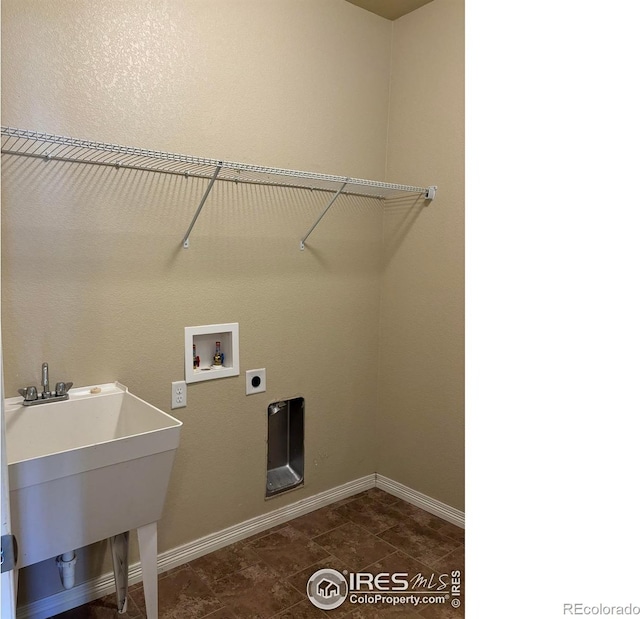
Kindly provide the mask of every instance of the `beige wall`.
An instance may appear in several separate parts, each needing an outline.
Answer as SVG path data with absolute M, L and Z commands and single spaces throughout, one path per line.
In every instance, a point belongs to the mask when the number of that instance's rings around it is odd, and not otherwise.
M 260 164 L 363 177 L 384 175 L 391 32 L 390 22 L 340 0 L 135 0 L 110 0 L 95 2 L 88 0 L 3 0 L 3 123 L 36 125 L 53 132 L 144 147 Z
M 434 241 L 424 241 L 424 228 L 461 226 L 451 188 L 455 176 L 443 165 L 404 165 L 397 154 L 400 139 L 411 152 L 420 153 L 420 145 L 397 130 L 398 98 L 392 95 L 389 161 L 387 155 L 392 36 L 397 50 L 399 27 L 341 0 L 195 1 L 88 2 L 79 0 L 2 0 L 2 123 L 8 125 L 119 143 L 260 164 L 380 179 L 388 166 L 389 181 L 441 184 L 445 198 L 416 219 L 418 231 L 399 235 L 395 209 L 386 221 L 377 201 L 342 197 L 300 253 L 297 242 L 324 207 L 325 195 L 302 191 L 217 184 L 192 235 L 189 251 L 179 244 L 207 183 L 201 180 L 4 157 L 2 187 L 2 317 L 6 392 L 38 382 L 40 363 L 48 360 L 52 380 L 73 380 L 77 386 L 117 380 L 154 405 L 170 410 L 170 383 L 183 377 L 183 327 L 222 322 L 240 322 L 241 376 L 188 386 L 188 407 L 172 412 L 185 422 L 159 535 L 159 550 L 165 550 L 377 470 L 412 486 L 404 468 L 389 467 L 396 448 L 422 471 L 415 488 L 444 500 L 430 454 L 409 455 L 392 432 L 390 448 L 376 443 L 376 429 L 391 432 L 396 409 L 387 407 L 402 385 L 388 376 L 377 391 L 379 334 L 407 317 L 392 285 L 394 272 L 416 270 L 410 261 L 421 243 L 435 256 Z M 304 489 L 264 502 L 266 407 L 272 400 L 299 395 L 306 398 L 306 472 Z M 444 350 L 440 372 L 452 376 L 430 409 L 459 417 L 459 356 Z M 61 589 L 54 567 L 40 564 L 21 575 L 22 599 L 33 598 Z M 106 545 L 100 543 L 84 554 L 79 581 L 105 570 Z M 244 396 L 244 370 L 267 367 L 268 393 Z M 406 345 L 401 372 L 422 374 L 423 359 L 394 334 L 393 350 Z M 445 455 L 458 464 L 445 483 L 458 484 L 451 503 L 458 507 L 462 496 L 460 452 Z M 460 263 L 443 240 L 442 286 L 449 286 L 448 273 Z M 446 310 L 459 315 L 461 297 L 453 295 Z M 453 333 L 450 343 L 439 339 L 439 347 L 456 346 L 462 333 Z M 382 255 L 383 225 L 392 250 Z M 433 273 L 427 287 L 433 293 L 438 277 Z M 422 282 L 412 283 L 422 304 Z M 416 416 L 414 435 L 426 431 Z M 411 330 L 422 334 L 426 317 Z M 436 431 L 451 431 L 442 420 Z M 392 84 L 398 80 L 396 58 Z M 440 217 L 428 227 L 423 220 Z
M 393 58 L 387 164 L 387 181 L 438 185 L 437 198 L 427 207 L 404 200 L 386 207 L 384 223 L 385 249 L 382 284 L 380 391 L 377 461 L 378 472 L 454 507 L 464 509 L 464 99 L 464 0 L 435 1 L 393 22 Z

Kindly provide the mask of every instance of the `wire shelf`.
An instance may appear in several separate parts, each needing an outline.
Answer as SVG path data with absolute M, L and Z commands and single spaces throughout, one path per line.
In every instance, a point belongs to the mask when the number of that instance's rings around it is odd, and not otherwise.
M 40 158 L 46 160 L 98 165 L 210 179 L 218 167 L 221 167 L 216 180 L 328 191 L 336 191 L 346 182 L 342 194 L 359 195 L 384 199 L 408 193 L 424 194 L 427 188 L 294 170 L 261 166 L 139 148 L 75 138 L 23 129 L 2 126 L 2 154 Z
M 321 215 L 300 241 L 300 249 L 304 249 L 306 240 L 323 218 L 339 196 L 344 194 L 370 197 L 384 200 L 405 195 L 421 195 L 426 199 L 434 199 L 436 186 L 421 187 L 278 168 L 267 167 L 139 148 L 75 138 L 35 131 L 1 126 L 2 142 L 1 151 L 4 155 L 38 158 L 44 160 L 114 167 L 118 169 L 129 169 L 207 179 L 209 183 L 192 220 L 182 240 L 183 247 L 188 248 L 190 234 L 215 182 L 222 181 L 325 191 L 333 194 Z

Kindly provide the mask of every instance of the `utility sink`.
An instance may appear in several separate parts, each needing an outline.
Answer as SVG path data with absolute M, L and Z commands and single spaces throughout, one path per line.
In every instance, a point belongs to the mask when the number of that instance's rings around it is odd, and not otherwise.
M 18 540 L 18 567 L 23 567 L 125 532 L 152 524 L 155 545 L 155 524 L 161 516 L 182 422 L 130 393 L 126 387 L 116 382 L 91 387 L 70 389 L 68 400 L 25 407 L 19 397 L 5 400 L 6 437 L 13 532 Z

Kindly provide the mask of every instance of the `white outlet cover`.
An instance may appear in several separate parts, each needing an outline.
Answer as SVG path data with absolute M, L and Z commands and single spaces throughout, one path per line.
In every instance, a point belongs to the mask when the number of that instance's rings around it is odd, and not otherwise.
M 246 371 L 246 395 L 249 395 L 264 392 L 266 391 L 266 371 L 265 367 L 260 369 L 257 369 Z
M 171 407 L 172 409 L 179 408 L 187 406 L 187 389 L 185 381 L 176 381 L 172 383 L 172 400 Z

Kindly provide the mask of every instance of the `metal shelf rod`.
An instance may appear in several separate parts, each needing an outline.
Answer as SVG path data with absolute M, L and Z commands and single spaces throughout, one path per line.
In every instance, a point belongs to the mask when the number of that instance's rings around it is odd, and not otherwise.
M 130 165 L 121 160 L 109 161 L 101 160 L 79 159 L 71 157 L 58 156 L 45 154 L 18 152 L 6 149 L 2 149 L 2 153 L 5 154 L 40 159 L 47 161 L 54 161 L 79 164 L 94 165 L 139 171 L 161 173 L 171 175 L 186 176 L 184 175 L 200 178 L 211 179 L 210 175 L 200 174 L 191 174 L 187 172 L 183 172 L 167 170 L 159 170 L 156 168 L 139 165 Z
M 42 153 L 28 153 L 4 149 L 3 154 L 40 159 L 47 161 L 55 161 L 67 163 L 94 165 L 99 165 L 113 168 L 147 172 L 210 180 L 212 175 L 198 172 L 171 170 L 164 169 L 160 171 L 156 168 L 138 165 L 129 165 L 121 160 L 109 161 L 97 161 L 67 157 L 49 155 Z M 225 182 L 276 187 L 284 187 L 290 189 L 301 189 L 311 191 L 332 192 L 331 189 L 313 186 L 256 179 L 243 179 L 229 178 L 219 175 L 216 182 Z M 378 199 L 383 197 L 362 192 L 351 191 L 342 193 L 355 196 Z
M 340 188 L 335 194 L 327 205 L 322 213 L 316 221 L 308 231 L 306 235 L 301 239 L 300 244 L 300 249 L 301 251 L 305 249 L 305 241 L 310 235 L 323 218 L 342 192 L 345 187 L 349 181 L 349 179 L 347 179 Z
M 189 237 L 192 230 L 198 218 L 206 200 L 217 178 L 221 168 L 221 164 L 219 164 L 216 169 L 207 187 L 194 216 L 188 229 L 184 237 L 183 236 L 182 244 L 185 249 L 189 247 Z

